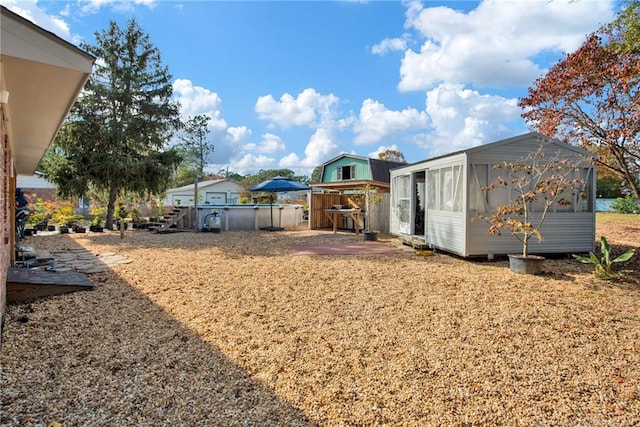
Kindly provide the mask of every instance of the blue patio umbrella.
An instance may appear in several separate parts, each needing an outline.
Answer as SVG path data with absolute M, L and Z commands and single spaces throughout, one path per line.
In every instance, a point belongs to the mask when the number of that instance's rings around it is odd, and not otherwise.
M 271 227 L 262 228 L 269 231 L 283 230 L 281 228 L 273 226 L 273 193 L 292 191 L 308 190 L 311 188 L 307 185 L 282 176 L 277 176 L 275 177 L 249 188 L 248 190 L 254 192 L 268 192 L 270 200 L 271 220 Z

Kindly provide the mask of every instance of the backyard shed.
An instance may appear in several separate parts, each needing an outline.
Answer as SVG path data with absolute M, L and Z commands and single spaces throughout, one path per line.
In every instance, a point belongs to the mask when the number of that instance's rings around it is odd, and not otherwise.
M 522 243 L 506 231 L 500 235 L 488 235 L 489 223 L 476 218 L 478 214 L 489 214 L 513 198 L 512 189 L 508 187 L 497 190 L 486 190 L 487 186 L 495 181 L 500 173 L 493 166 L 502 162 L 517 163 L 543 146 L 546 154 L 550 157 L 560 153 L 562 157 L 580 166 L 572 172 L 575 179 L 585 179 L 580 194 L 567 194 L 563 203 L 554 205 L 549 211 L 541 230 L 543 241 L 532 239 L 529 249 L 531 253 L 546 254 L 582 253 L 595 250 L 595 168 L 589 160 L 592 154 L 586 151 L 538 133 L 528 133 L 522 135 L 437 157 L 391 170 L 391 199 L 390 232 L 410 242 L 439 249 L 465 257 L 503 255 L 522 252 Z M 534 216 L 540 216 L 540 209 L 534 210 Z
M 227 179 L 219 179 L 203 181 L 198 183 L 198 205 L 206 204 L 217 205 L 237 204 L 239 202 L 240 194 L 246 190 L 242 185 L 234 181 Z M 167 190 L 164 202 L 165 205 L 178 206 L 194 206 L 194 183 L 184 186 Z

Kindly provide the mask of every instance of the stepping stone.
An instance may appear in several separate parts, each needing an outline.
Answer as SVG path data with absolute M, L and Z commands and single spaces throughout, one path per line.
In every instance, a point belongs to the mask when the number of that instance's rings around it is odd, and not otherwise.
M 94 273 L 100 273 L 106 271 L 106 268 L 94 267 L 95 268 L 90 268 L 82 271 L 85 273 L 89 273 L 87 274 Z

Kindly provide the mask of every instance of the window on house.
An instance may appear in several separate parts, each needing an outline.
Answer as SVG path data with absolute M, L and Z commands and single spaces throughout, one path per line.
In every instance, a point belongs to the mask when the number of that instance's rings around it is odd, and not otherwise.
M 337 168 L 338 178 L 337 176 L 338 181 L 348 180 L 352 180 L 356 179 L 355 172 L 355 165 L 348 165 L 346 166 L 342 166 Z

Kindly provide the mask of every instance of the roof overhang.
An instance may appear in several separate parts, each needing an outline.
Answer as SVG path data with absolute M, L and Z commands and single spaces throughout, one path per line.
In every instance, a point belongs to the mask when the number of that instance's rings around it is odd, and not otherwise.
M 361 180 L 354 180 L 350 181 L 349 180 L 345 181 L 312 184 L 312 187 L 316 187 L 320 188 L 336 190 L 340 191 L 349 190 L 361 190 L 367 186 L 378 189 L 385 190 L 390 190 L 390 184 L 377 181 Z
M 14 154 L 15 168 L 17 174 L 33 174 L 42 158 L 90 76 L 95 59 L 94 57 L 3 7 L 2 6 L 0 26 L 0 90 L 4 93 L 8 92 L 8 102 L 2 104 L 2 111 L 11 147 Z

